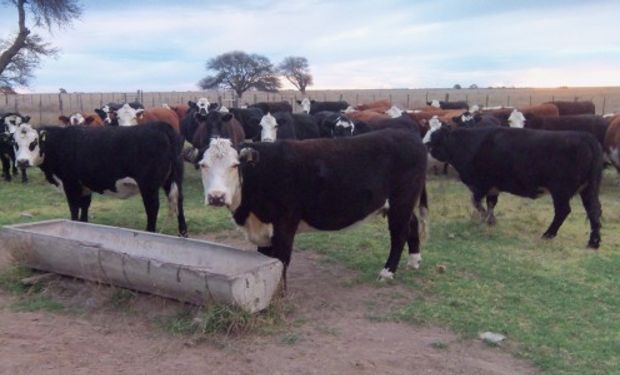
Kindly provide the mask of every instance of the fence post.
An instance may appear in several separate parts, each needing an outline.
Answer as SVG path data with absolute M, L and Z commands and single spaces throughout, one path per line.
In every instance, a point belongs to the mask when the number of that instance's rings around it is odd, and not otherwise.
M 466 94 L 465 101 L 469 106 L 468 94 Z
M 389 102 L 391 106 L 392 104 L 392 94 L 389 94 Z
M 80 112 L 84 112 L 83 104 L 83 100 L 81 92 L 80 94 L 78 94 L 79 105 L 80 107 Z
M 355 101 L 356 107 L 359 103 L 359 93 L 358 95 L 356 92 Z
M 602 110 L 601 115 L 604 115 L 605 114 L 606 100 L 606 96 L 604 96 L 603 99 Z
M 58 94 L 59 106 L 59 111 L 61 115 L 64 115 L 64 110 L 63 105 L 62 94 L 60 93 Z
M 39 126 L 42 122 L 42 106 L 43 108 L 42 101 L 42 96 L 43 95 L 39 94 Z
M 410 107 L 410 94 L 407 94 L 407 102 L 406 106 L 408 110 Z
M 448 102 L 449 102 L 449 93 L 446 93 L 445 96 L 445 101 Z
M 427 105 L 428 101 L 428 90 L 425 94 L 425 105 Z
M 487 93 L 485 100 L 485 107 L 488 107 L 489 105 L 489 96 Z
M 530 94 L 529 99 L 529 105 L 532 106 L 532 97 Z

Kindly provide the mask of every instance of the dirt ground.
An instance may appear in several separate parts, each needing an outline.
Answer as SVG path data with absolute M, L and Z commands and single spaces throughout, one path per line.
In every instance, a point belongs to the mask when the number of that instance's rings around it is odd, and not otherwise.
M 107 307 L 99 300 L 112 288 L 63 278 L 54 288 L 64 303 L 85 305 L 82 313 L 16 312 L 9 307 L 16 298 L 0 290 L 0 374 L 144 374 L 174 373 L 183 374 L 349 374 L 534 374 L 538 371 L 527 362 L 515 358 L 501 348 L 491 348 L 477 340 L 463 340 L 447 329 L 382 321 L 371 317 L 385 315 L 393 307 L 415 298 L 414 291 L 395 285 L 379 287 L 354 283 L 355 273 L 339 266 L 323 262 L 315 253 L 295 251 L 289 273 L 289 292 L 284 302 L 290 309 L 285 327 L 270 334 L 253 334 L 235 338 L 215 337 L 197 341 L 187 336 L 174 336 L 154 324 L 154 317 L 167 311 L 179 309 L 179 303 L 138 293 L 132 300 L 131 312 Z M 248 246 L 239 239 L 227 239 L 237 245 Z M 0 257 L 0 269 L 8 262 Z

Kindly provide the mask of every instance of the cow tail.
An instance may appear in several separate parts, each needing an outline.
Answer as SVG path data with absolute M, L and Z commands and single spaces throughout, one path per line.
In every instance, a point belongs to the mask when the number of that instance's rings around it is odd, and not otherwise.
M 420 241 L 428 240 L 430 234 L 429 229 L 430 224 L 428 218 L 428 200 L 426 186 L 425 182 L 420 196 L 419 207 L 419 215 L 420 219 L 418 229 L 419 227 L 419 235 Z
M 171 164 L 171 171 L 169 179 L 170 188 L 168 194 L 169 214 L 175 217 L 179 215 L 179 200 L 182 196 L 182 184 L 184 171 L 183 169 L 182 146 L 182 138 L 170 127 L 169 137 L 172 145 Z

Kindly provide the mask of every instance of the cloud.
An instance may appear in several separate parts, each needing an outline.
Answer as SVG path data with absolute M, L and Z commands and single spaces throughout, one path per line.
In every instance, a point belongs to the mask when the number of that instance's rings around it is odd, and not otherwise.
M 82 19 L 69 29 L 54 33 L 49 39 L 63 51 L 58 60 L 45 60 L 31 88 L 37 91 L 56 91 L 59 86 L 74 91 L 196 90 L 196 82 L 207 73 L 204 69 L 206 60 L 221 53 L 236 49 L 265 55 L 275 63 L 290 55 L 307 56 L 315 77 L 315 88 L 451 87 L 455 83 L 485 86 L 500 82 L 509 85 L 620 85 L 620 70 L 615 62 L 620 59 L 620 34 L 614 32 L 620 3 L 609 1 L 555 1 L 493 2 L 474 0 L 464 3 L 454 0 L 444 2 L 391 0 L 380 3 L 365 0 L 334 2 L 323 0 L 296 2 L 281 0 L 248 0 L 214 4 L 192 0 L 180 6 L 169 2 L 129 3 L 117 1 L 87 5 Z M 6 35 L 12 26 L 7 21 L 0 25 L 0 35 Z M 15 18 L 5 8 L 0 15 L 4 19 Z

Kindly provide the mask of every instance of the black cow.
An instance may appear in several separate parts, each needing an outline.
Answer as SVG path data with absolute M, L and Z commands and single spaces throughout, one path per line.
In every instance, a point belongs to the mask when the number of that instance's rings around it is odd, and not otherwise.
M 457 101 L 451 102 L 435 100 L 433 100 L 429 102 L 427 100 L 426 105 L 431 106 L 438 108 L 445 109 L 469 109 L 469 106 L 467 102 L 463 101 Z
M 375 131 L 387 129 L 404 129 L 409 130 L 415 132 L 418 136 L 422 137 L 422 128 L 419 123 L 406 113 L 403 113 L 400 117 L 390 118 L 384 118 L 375 120 L 368 123 L 371 131 Z
M 23 116 L 17 113 L 5 113 L 0 116 L 0 161 L 2 165 L 2 175 L 5 181 L 11 181 L 13 174 L 15 177 L 18 173 L 15 156 L 13 135 L 18 126 L 23 123 L 27 123 L 31 120 L 29 116 Z M 20 168 L 22 183 L 27 183 L 28 181 L 27 173 L 25 168 Z
M 297 113 L 293 114 L 289 112 L 277 112 L 273 114 L 268 113 L 262 118 L 260 123 L 261 129 L 261 133 L 260 140 L 264 142 L 272 142 L 278 139 L 298 139 L 300 140 L 320 137 L 318 125 L 312 116 L 305 114 Z
M 297 103 L 302 107 L 302 112 L 307 113 L 311 115 L 324 111 L 337 112 L 343 111 L 349 107 L 349 103 L 345 101 L 325 101 L 321 102 L 305 98 L 301 101 L 297 99 Z
M 63 128 L 50 126 L 35 130 L 29 125 L 20 125 L 15 134 L 18 167 L 26 167 L 38 166 L 43 172 L 48 182 L 64 190 L 68 203 L 72 220 L 88 221 L 88 211 L 91 201 L 92 192 L 126 198 L 140 192 L 145 207 L 147 218 L 146 231 L 155 232 L 159 205 L 159 188 L 163 187 L 169 202 L 171 211 L 177 214 L 179 235 L 187 236 L 187 229 L 183 209 L 183 163 L 181 157 L 181 137 L 165 122 L 155 122 L 139 126 L 91 128 L 81 127 L 73 127 Z
M 291 105 L 286 101 L 281 101 L 279 102 L 261 102 L 250 105 L 248 105 L 248 108 L 258 108 L 262 110 L 264 114 L 270 113 L 283 112 L 287 112 L 292 113 L 293 109 Z
M 523 197 L 536 198 L 548 191 L 552 195 L 555 214 L 552 223 L 543 235 L 544 238 L 553 238 L 570 212 L 570 198 L 579 192 L 591 226 L 591 233 L 587 247 L 598 248 L 600 243 L 600 227 L 601 207 L 598 197 L 602 171 L 602 151 L 594 136 L 579 132 L 556 132 L 496 127 L 472 129 L 451 129 L 445 126 L 432 132 L 430 139 L 430 151 L 432 156 L 441 161 L 448 162 L 458 171 L 461 181 L 468 186 L 472 194 L 472 201 L 475 207 L 490 225 L 496 224 L 493 209 L 497 203 L 499 192 L 504 191 Z M 488 213 L 482 206 L 481 200 L 486 196 Z
M 262 118 L 265 113 L 259 108 L 231 108 L 230 111 L 241 124 L 243 128 L 245 135 L 246 139 L 259 140 L 261 131 L 260 122 Z
M 525 128 L 558 131 L 564 131 L 569 130 L 585 132 L 592 134 L 599 142 L 602 148 L 604 146 L 605 136 L 608 126 L 607 120 L 601 116 L 595 115 L 569 115 L 557 117 L 540 117 L 529 114 L 525 114 Z
M 595 115 L 595 104 L 591 101 L 554 101 L 545 103 L 546 104 L 551 104 L 555 105 L 558 109 L 560 116 L 571 115 L 588 114 Z
M 391 129 L 353 137 L 245 144 L 239 153 L 226 141 L 214 140 L 201 162 L 205 195 L 210 205 L 227 206 L 232 211 L 235 222 L 246 229 L 249 239 L 258 246 L 261 253 L 282 260 L 286 268 L 290 262 L 293 243 L 296 232 L 306 229 L 323 230 L 339 230 L 350 226 L 377 212 L 382 212 L 388 202 L 387 214 L 391 239 L 390 254 L 379 276 L 391 279 L 397 268 L 405 242 L 409 245 L 410 265 L 417 269 L 420 259 L 420 238 L 418 219 L 413 211 L 419 201 L 422 218 L 426 215 L 426 203 L 424 195 L 426 162 L 427 152 L 419 137 L 414 132 Z M 238 167 L 239 173 L 230 174 L 230 168 Z
M 232 113 L 223 113 L 216 110 L 212 110 L 205 116 L 196 115 L 195 117 L 199 125 L 195 133 L 191 143 L 198 153 L 194 159 L 198 162 L 209 145 L 210 140 L 214 138 L 221 138 L 230 139 L 234 148 L 242 143 L 246 137 L 242 126 Z
M 473 114 L 469 112 L 466 112 L 458 116 L 454 116 L 452 119 L 457 127 L 464 128 L 494 127 L 501 126 L 502 122 L 496 117 L 491 114 L 485 114 L 477 113 Z

